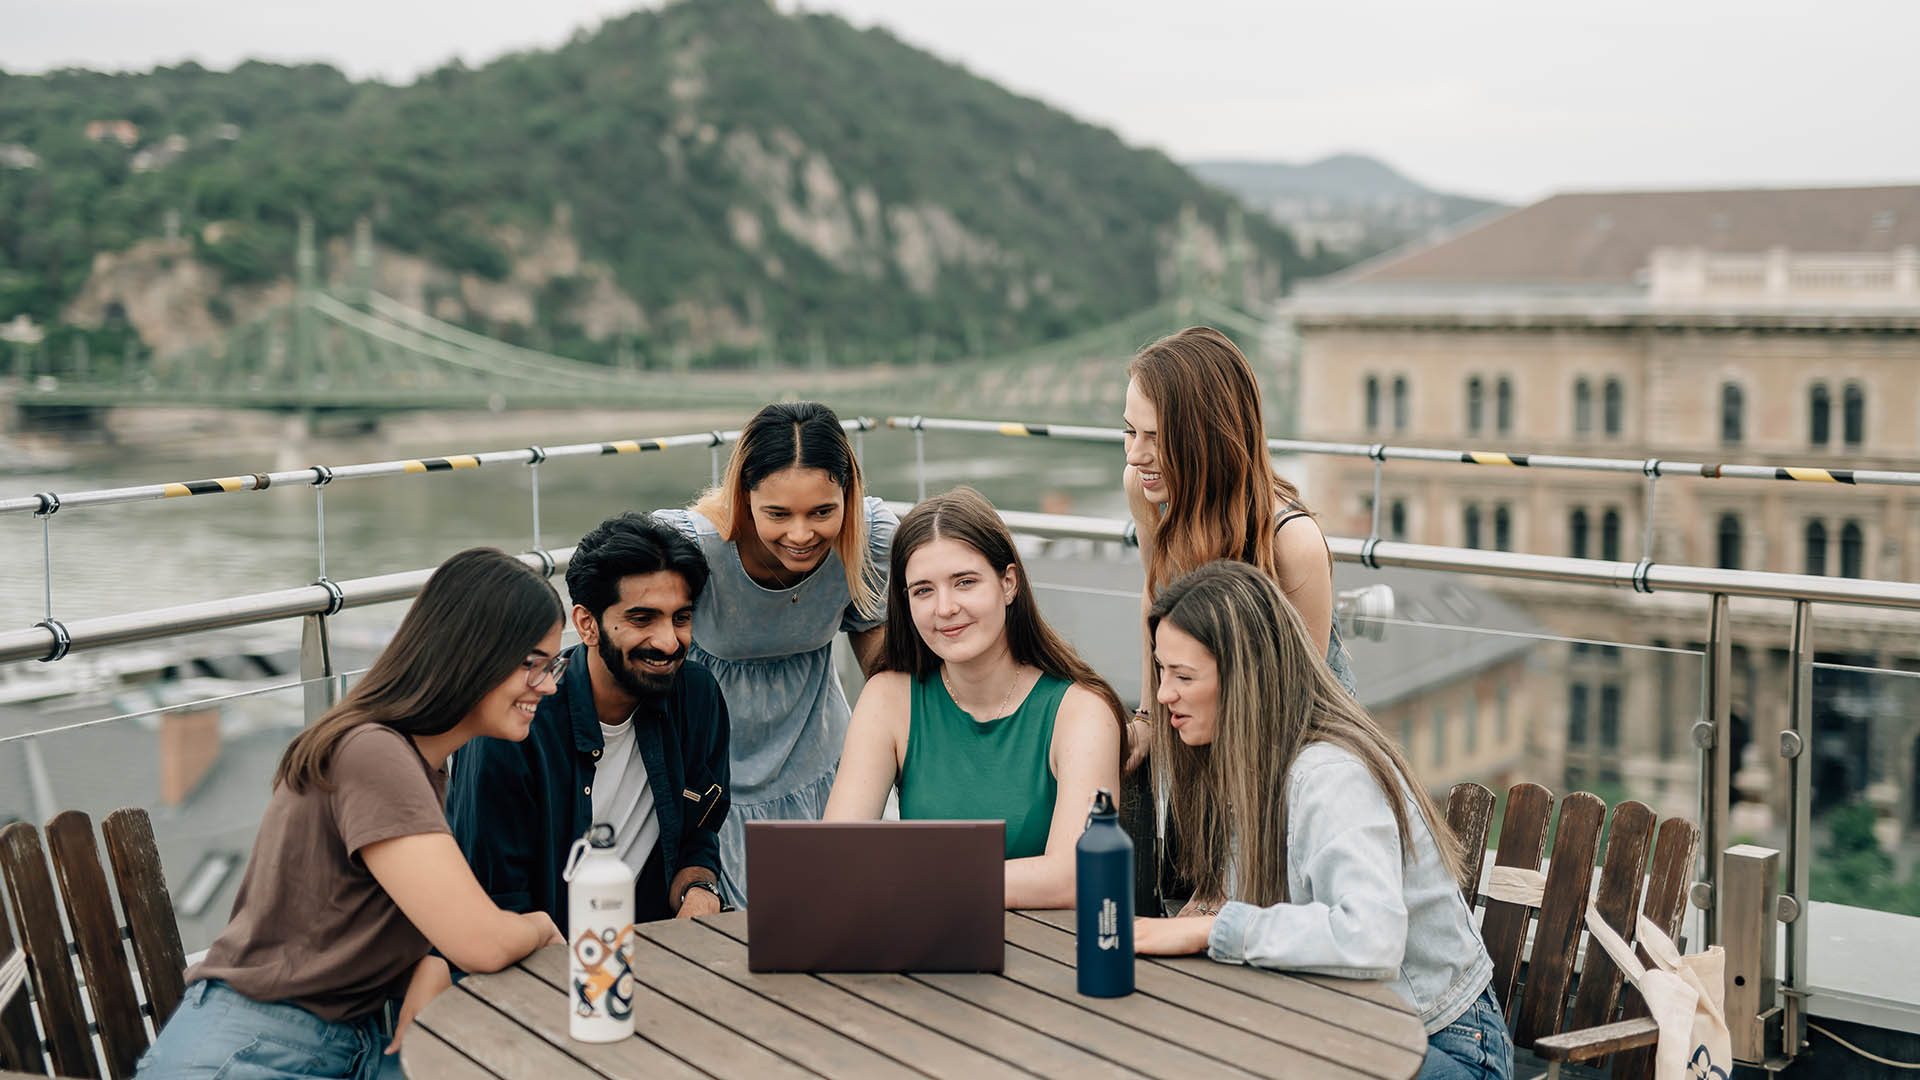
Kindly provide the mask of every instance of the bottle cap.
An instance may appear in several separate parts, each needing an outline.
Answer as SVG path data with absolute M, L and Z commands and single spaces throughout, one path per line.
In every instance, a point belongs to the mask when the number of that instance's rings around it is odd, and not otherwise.
M 591 847 L 598 849 L 609 849 L 615 846 L 615 829 L 611 824 L 602 822 L 591 825 L 587 833 L 586 838 Z
M 1105 787 L 1097 790 L 1093 798 L 1089 813 L 1089 817 L 1116 817 L 1116 808 L 1111 794 Z

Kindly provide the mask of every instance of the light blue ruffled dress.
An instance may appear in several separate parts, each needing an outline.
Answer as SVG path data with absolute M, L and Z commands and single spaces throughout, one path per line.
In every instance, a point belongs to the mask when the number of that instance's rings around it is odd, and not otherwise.
M 766 588 L 748 576 L 734 543 L 722 537 L 710 521 L 693 510 L 659 510 L 655 516 L 681 530 L 699 545 L 711 569 L 708 584 L 696 603 L 690 658 L 706 666 L 719 683 L 730 714 L 732 808 L 720 832 L 724 895 L 729 903 L 743 908 L 748 900 L 743 825 L 755 819 L 818 819 L 825 809 L 852 712 L 831 661 L 834 636 L 883 626 L 886 617 L 864 618 L 853 608 L 842 561 L 836 551 L 795 587 Z M 864 508 L 868 525 L 869 570 L 884 597 L 890 547 L 899 520 L 878 497 L 867 497 Z

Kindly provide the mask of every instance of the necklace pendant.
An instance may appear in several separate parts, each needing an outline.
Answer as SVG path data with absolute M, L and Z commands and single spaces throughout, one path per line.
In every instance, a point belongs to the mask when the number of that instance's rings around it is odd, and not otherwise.
M 796 590 L 790 597 L 791 602 L 797 604 L 799 600 L 798 594 Z

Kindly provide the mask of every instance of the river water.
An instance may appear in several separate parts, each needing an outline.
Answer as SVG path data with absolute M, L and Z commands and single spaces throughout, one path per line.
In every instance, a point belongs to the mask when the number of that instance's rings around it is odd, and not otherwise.
M 311 583 L 319 572 L 315 488 L 302 486 L 64 510 L 50 518 L 53 612 L 63 622 Z M 460 548 L 482 544 L 520 552 L 534 544 L 530 469 L 514 465 L 341 482 L 323 488 L 327 575 L 338 580 L 431 566 Z M 1060 443 L 1042 439 L 927 433 L 927 490 L 971 483 L 1002 508 L 1122 515 L 1118 445 Z M 554 460 L 540 466 L 541 543 L 549 549 L 566 546 L 612 512 L 686 505 L 710 480 L 714 463 L 709 449 L 691 448 L 652 453 Z M 189 480 L 295 466 L 262 458 L 204 450 L 189 454 L 133 453 L 52 474 L 0 476 L 0 497 Z M 41 519 L 23 514 L 0 518 L 0 628 L 24 629 L 45 615 Z M 863 437 L 870 493 L 910 502 L 917 491 L 913 436 L 883 429 Z M 471 437 L 452 444 L 408 445 L 369 440 L 318 459 L 331 464 L 511 448 Z M 633 437 L 629 431 L 572 431 L 548 444 Z

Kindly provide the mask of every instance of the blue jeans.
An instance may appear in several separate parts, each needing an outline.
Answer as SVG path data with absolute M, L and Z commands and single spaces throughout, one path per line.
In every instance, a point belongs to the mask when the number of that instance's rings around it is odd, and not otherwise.
M 1429 1036 L 1429 1049 L 1415 1080 L 1509 1080 L 1513 1067 L 1513 1047 L 1503 1014 L 1490 984 L 1458 1019 Z
M 210 1080 L 293 1080 L 297 1078 L 327 1078 L 341 1080 L 402 1080 L 398 1056 L 382 1053 L 390 1040 L 383 1017 L 377 1013 L 351 1021 L 331 1022 L 289 1003 L 257 1003 L 216 980 L 201 980 L 187 987 L 180 1005 L 136 1068 L 139 1079 L 206 1078 Z

